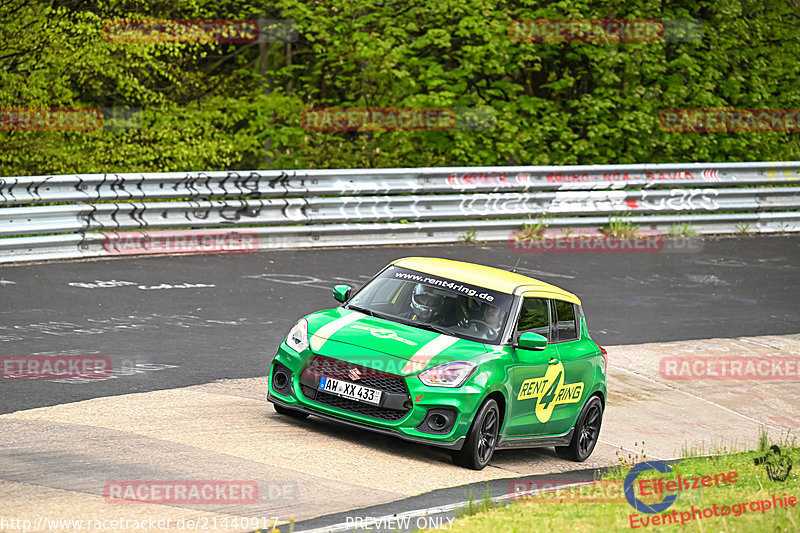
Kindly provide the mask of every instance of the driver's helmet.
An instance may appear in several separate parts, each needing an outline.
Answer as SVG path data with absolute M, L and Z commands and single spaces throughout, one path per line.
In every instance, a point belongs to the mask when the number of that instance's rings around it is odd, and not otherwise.
M 427 320 L 431 318 L 434 313 L 442 304 L 443 297 L 438 291 L 428 286 L 418 283 L 413 292 L 411 300 L 411 307 L 415 314 L 423 320 Z

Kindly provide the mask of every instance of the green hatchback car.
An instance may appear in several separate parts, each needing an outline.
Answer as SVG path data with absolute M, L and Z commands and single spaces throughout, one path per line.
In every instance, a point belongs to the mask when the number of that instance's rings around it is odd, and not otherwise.
M 590 339 L 579 298 L 563 289 L 526 276 L 491 267 L 446 259 L 411 257 L 393 261 L 356 292 L 344 284 L 333 287 L 333 296 L 342 306 L 313 313 L 299 320 L 279 347 L 270 367 L 267 398 L 279 414 L 302 418 L 313 415 L 418 442 L 450 449 L 455 464 L 474 469 L 484 469 L 496 449 L 554 446 L 558 456 L 576 461 L 586 461 L 597 443 L 606 401 L 606 352 Z

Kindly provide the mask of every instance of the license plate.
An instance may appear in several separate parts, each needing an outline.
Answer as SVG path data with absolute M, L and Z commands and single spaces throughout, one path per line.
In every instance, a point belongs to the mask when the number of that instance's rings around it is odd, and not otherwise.
M 330 393 L 354 400 L 372 404 L 379 405 L 382 393 L 382 391 L 357 384 L 322 376 L 319 385 L 318 389 Z

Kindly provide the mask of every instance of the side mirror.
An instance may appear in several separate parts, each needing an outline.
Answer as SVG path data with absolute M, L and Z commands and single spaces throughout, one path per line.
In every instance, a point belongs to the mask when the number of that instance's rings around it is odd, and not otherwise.
M 532 350 L 542 350 L 548 345 L 548 340 L 544 336 L 531 332 L 524 332 L 519 338 L 517 343 L 520 348 Z
M 332 292 L 334 299 L 340 302 L 345 302 L 349 299 L 351 288 L 349 285 L 335 285 Z

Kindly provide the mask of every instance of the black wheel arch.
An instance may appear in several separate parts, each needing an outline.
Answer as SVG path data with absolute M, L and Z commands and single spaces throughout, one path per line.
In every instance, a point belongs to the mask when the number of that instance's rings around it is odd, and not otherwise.
M 500 418 L 498 426 L 498 436 L 502 436 L 502 430 L 504 426 L 506 410 L 506 400 L 505 396 L 501 390 L 495 390 L 490 393 L 482 400 L 481 405 L 490 399 L 494 399 L 498 406 L 500 413 Z

